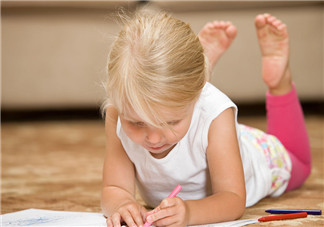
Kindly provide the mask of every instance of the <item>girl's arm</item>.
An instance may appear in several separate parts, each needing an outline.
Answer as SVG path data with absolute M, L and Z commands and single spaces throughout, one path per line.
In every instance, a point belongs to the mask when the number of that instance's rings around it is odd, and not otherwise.
M 132 226 L 133 223 L 138 225 L 143 224 L 143 217 L 145 214 L 146 210 L 135 201 L 135 178 L 134 167 L 132 163 L 129 159 L 116 133 L 116 129 L 118 116 L 117 110 L 113 107 L 108 107 L 106 111 L 106 120 L 105 124 L 106 136 L 106 153 L 103 170 L 103 183 L 101 199 L 101 204 L 104 214 L 108 217 L 107 221 L 108 227 L 111 223 L 114 226 L 118 225 L 121 221 L 127 221 L 128 226 Z
M 219 115 L 212 123 L 209 129 L 207 153 L 207 158 L 212 186 L 213 194 L 205 198 L 197 200 L 190 200 L 184 201 L 178 197 L 164 199 L 158 207 L 148 216 L 147 220 L 154 223 L 157 226 L 175 226 L 198 225 L 234 220 L 240 217 L 244 213 L 246 196 L 244 176 L 237 137 L 235 123 L 235 117 L 233 109 L 229 108 Z
M 213 193 L 214 194 L 204 199 L 193 201 L 186 201 L 187 208 L 189 212 L 189 224 L 192 225 L 197 224 L 212 223 L 224 221 L 235 220 L 243 215 L 245 208 L 246 197 L 244 175 L 237 137 L 235 122 L 235 116 L 233 108 L 229 108 L 219 115 L 212 123 L 209 130 L 208 140 L 207 157 L 212 186 Z

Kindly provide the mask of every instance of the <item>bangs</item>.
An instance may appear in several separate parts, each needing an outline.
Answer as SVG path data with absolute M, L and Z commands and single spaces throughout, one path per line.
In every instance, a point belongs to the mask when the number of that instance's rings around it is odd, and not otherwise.
M 117 71 L 119 75 L 113 77 L 116 79 L 110 81 L 108 85 L 108 90 L 110 101 L 118 110 L 119 114 L 124 115 L 131 112 L 135 112 L 142 120 L 151 125 L 155 127 L 161 127 L 166 124 L 162 117 L 160 112 L 158 111 L 160 106 L 165 106 L 164 101 L 159 100 L 157 96 L 161 97 L 163 92 L 155 92 L 158 91 L 151 86 L 148 85 L 152 82 L 148 82 L 146 77 L 137 70 L 135 66 L 132 66 L 129 62 L 126 64 L 122 64 Z

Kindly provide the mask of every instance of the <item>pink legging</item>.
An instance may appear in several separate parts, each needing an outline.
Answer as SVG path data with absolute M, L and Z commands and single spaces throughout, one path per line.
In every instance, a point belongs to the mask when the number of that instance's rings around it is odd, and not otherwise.
M 309 175 L 311 171 L 311 151 L 303 113 L 296 91 L 295 85 L 293 83 L 293 90 L 287 94 L 280 96 L 275 96 L 267 92 L 266 97 L 267 121 L 268 133 L 277 137 L 286 148 L 292 161 L 292 166 L 291 177 L 286 191 L 294 189 L 302 185 Z

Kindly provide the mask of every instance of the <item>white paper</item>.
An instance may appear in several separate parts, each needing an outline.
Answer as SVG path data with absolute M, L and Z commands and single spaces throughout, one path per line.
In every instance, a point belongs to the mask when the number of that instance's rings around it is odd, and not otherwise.
M 239 220 L 226 222 L 211 224 L 207 225 L 203 225 L 191 226 L 194 227 L 215 227 L 219 226 L 224 227 L 238 227 L 247 225 L 256 223 L 260 222 L 256 219 L 247 219 L 243 220 Z
M 56 227 L 73 226 L 77 226 L 106 227 L 106 220 L 102 213 L 80 212 L 60 211 L 56 211 L 37 209 L 29 209 L 21 211 L 5 214 L 0 216 L 2 221 L 1 222 L 3 227 L 10 227 L 33 226 L 49 226 Z M 247 219 L 245 220 L 241 220 L 205 225 L 198 225 L 194 227 L 213 227 L 220 226 L 225 227 L 230 226 L 237 227 L 255 223 L 259 221 L 256 219 Z
M 28 209 L 22 211 L 1 215 L 2 222 L 2 226 L 10 227 L 23 226 L 51 226 L 55 227 L 62 226 L 62 227 L 67 226 L 106 226 L 106 220 L 102 213 L 78 212 L 60 211 L 56 211 L 37 209 Z

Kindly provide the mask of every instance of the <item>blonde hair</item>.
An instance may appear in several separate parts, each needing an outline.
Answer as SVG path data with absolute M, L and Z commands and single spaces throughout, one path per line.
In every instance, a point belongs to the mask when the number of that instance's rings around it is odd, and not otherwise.
M 131 19 L 127 19 L 117 38 L 114 42 L 109 55 L 108 64 L 108 78 L 106 86 L 108 98 L 104 105 L 104 108 L 111 104 L 118 110 L 119 114 L 124 114 L 131 110 L 135 112 L 142 120 L 156 127 L 160 127 L 167 124 L 159 111 L 160 107 L 180 109 L 186 107 L 198 98 L 204 85 L 205 85 L 207 73 L 203 49 L 197 36 L 192 30 L 189 25 L 175 18 L 164 12 L 148 9 L 137 10 Z

